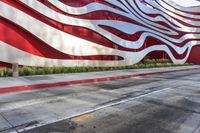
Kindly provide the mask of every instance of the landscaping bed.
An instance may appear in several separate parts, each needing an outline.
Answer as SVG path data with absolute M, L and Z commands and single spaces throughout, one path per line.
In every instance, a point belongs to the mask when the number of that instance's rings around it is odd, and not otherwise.
M 131 69 L 151 68 L 165 67 L 180 66 L 184 66 L 193 65 L 191 64 L 186 63 L 184 64 L 173 64 L 170 60 L 164 59 L 146 59 L 141 63 L 129 66 L 111 67 L 26 67 L 20 67 L 19 70 L 19 75 L 22 76 L 39 75 L 55 74 L 68 73 L 76 73 L 87 72 L 104 71 L 118 70 Z M 1 68 L 0 71 L 0 77 L 8 77 L 12 76 L 12 69 L 6 68 Z

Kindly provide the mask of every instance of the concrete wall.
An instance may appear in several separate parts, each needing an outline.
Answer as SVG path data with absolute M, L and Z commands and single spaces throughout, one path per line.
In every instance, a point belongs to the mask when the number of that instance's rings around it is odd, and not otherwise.
M 169 58 L 175 63 L 196 62 L 200 62 L 200 49 L 199 45 L 200 35 L 200 7 L 192 7 L 184 8 L 177 5 L 169 0 L 120 0 L 68 0 L 0 0 L 0 54 L 0 66 L 9 66 L 9 64 L 17 62 L 21 65 L 32 66 L 114 66 L 131 65 L 139 62 L 147 56 L 155 58 Z

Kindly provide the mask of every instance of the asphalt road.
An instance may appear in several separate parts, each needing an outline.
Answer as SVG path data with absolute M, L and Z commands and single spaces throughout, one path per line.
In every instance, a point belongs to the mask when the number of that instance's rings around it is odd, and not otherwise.
M 200 70 L 196 70 L 190 71 L 168 73 L 157 75 L 132 78 L 127 79 L 110 81 L 92 84 L 87 84 L 50 89 L 24 92 L 20 92 L 13 94 L 9 94 L 1 95 L 0 100 L 0 117 L 6 121 L 2 124 L 0 121 L 0 128 L 3 133 L 13 131 L 28 133 L 47 133 L 51 132 L 58 133 L 135 133 L 200 133 Z

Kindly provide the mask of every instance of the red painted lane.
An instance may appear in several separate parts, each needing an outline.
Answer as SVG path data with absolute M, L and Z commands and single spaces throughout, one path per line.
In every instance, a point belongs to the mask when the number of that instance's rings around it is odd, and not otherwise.
M 87 79 L 81 80 L 77 80 L 62 82 L 51 83 L 41 84 L 32 85 L 22 86 L 16 86 L 12 87 L 0 88 L 0 94 L 15 92 L 24 91 L 32 90 L 47 89 L 57 89 L 54 87 L 59 87 L 73 85 L 89 83 L 95 83 L 99 82 L 115 80 L 120 79 L 124 79 L 134 77 L 144 76 L 151 75 L 155 75 L 160 74 L 173 72 L 186 71 L 190 71 L 200 69 L 200 68 L 195 68 L 193 69 L 189 69 L 175 70 L 171 71 L 157 72 L 144 73 L 138 74 L 134 74 L 118 76 L 107 77 L 103 78 Z

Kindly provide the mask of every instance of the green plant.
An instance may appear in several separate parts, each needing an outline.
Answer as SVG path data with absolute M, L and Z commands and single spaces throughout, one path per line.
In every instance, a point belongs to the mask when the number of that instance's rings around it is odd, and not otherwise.
M 8 77 L 12 75 L 12 71 L 10 69 L 6 68 L 2 68 L 1 70 L 0 68 L 0 77 Z

